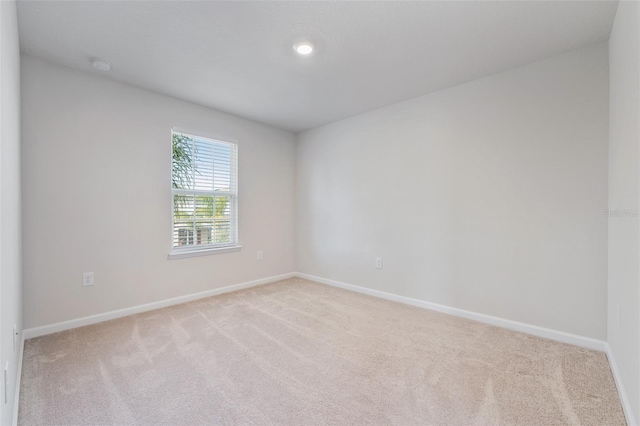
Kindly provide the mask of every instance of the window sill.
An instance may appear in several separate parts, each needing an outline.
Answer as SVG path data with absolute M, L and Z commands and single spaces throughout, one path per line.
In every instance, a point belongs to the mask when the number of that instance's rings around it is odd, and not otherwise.
M 243 246 L 237 245 L 235 246 L 219 247 L 215 248 L 197 249 L 192 250 L 176 251 L 170 252 L 168 255 L 168 259 L 170 260 L 186 258 L 220 254 L 240 251 Z

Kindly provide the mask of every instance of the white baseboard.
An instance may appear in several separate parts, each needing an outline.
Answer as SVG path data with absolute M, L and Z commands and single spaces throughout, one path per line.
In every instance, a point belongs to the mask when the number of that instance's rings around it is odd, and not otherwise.
M 319 277 L 303 273 L 295 273 L 297 277 L 377 297 L 410 305 L 440 312 L 484 323 L 557 341 L 604 352 L 608 343 L 604 341 L 546 328 L 501 318 L 478 313 L 407 297 L 385 292 L 366 288 L 329 279 Z
M 609 361 L 614 379 L 616 384 L 623 409 L 627 422 L 628 426 L 638 426 L 634 418 L 629 399 L 625 391 L 619 371 L 613 353 L 609 344 L 607 342 L 606 347 L 606 354 Z
M 23 330 L 23 336 L 25 340 L 32 338 L 93 324 L 144 312 L 179 304 L 213 296 L 282 280 L 295 276 L 295 273 L 289 273 L 232 285 L 164 300 L 103 313 L 70 320 Z
M 22 369 L 24 349 L 24 333 L 21 333 L 20 336 L 19 349 L 17 367 L 16 376 L 16 380 L 14 394 L 14 407 L 12 423 L 13 426 L 17 426 L 18 418 L 19 404 L 21 381 Z

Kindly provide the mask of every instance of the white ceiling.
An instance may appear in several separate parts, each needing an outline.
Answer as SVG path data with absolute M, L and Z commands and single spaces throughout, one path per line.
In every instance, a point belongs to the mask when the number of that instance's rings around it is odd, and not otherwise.
M 100 75 L 293 131 L 304 130 L 387 105 L 608 39 L 617 5 L 615 1 L 564 1 L 462 2 L 442 1 L 420 2 L 271 2 L 70 1 L 20 1 L 17 8 L 22 52 L 95 73 L 88 59 L 98 57 L 111 62 L 112 71 Z M 305 37 L 318 46 L 316 54 L 308 59 L 294 55 L 292 44 Z

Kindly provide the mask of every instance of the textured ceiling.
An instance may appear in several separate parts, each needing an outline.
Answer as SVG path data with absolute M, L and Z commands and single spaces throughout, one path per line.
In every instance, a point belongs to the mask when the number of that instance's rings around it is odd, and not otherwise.
M 25 53 L 94 73 L 89 60 L 98 56 L 112 63 L 112 71 L 100 75 L 293 131 L 308 129 L 393 103 L 448 87 L 608 39 L 617 5 L 614 1 L 533 1 L 495 2 L 484 1 L 378 2 L 276 2 L 66 1 L 21 1 L 18 6 L 21 49 Z M 317 45 L 317 52 L 310 58 L 300 58 L 293 53 L 292 44 L 301 39 L 309 39 Z

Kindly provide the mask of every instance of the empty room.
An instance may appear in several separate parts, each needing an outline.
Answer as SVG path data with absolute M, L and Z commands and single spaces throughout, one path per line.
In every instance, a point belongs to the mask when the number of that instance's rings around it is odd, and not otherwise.
M 0 307 L 1 425 L 638 425 L 640 421 L 640 1 L 124 1 L 0 0 Z

